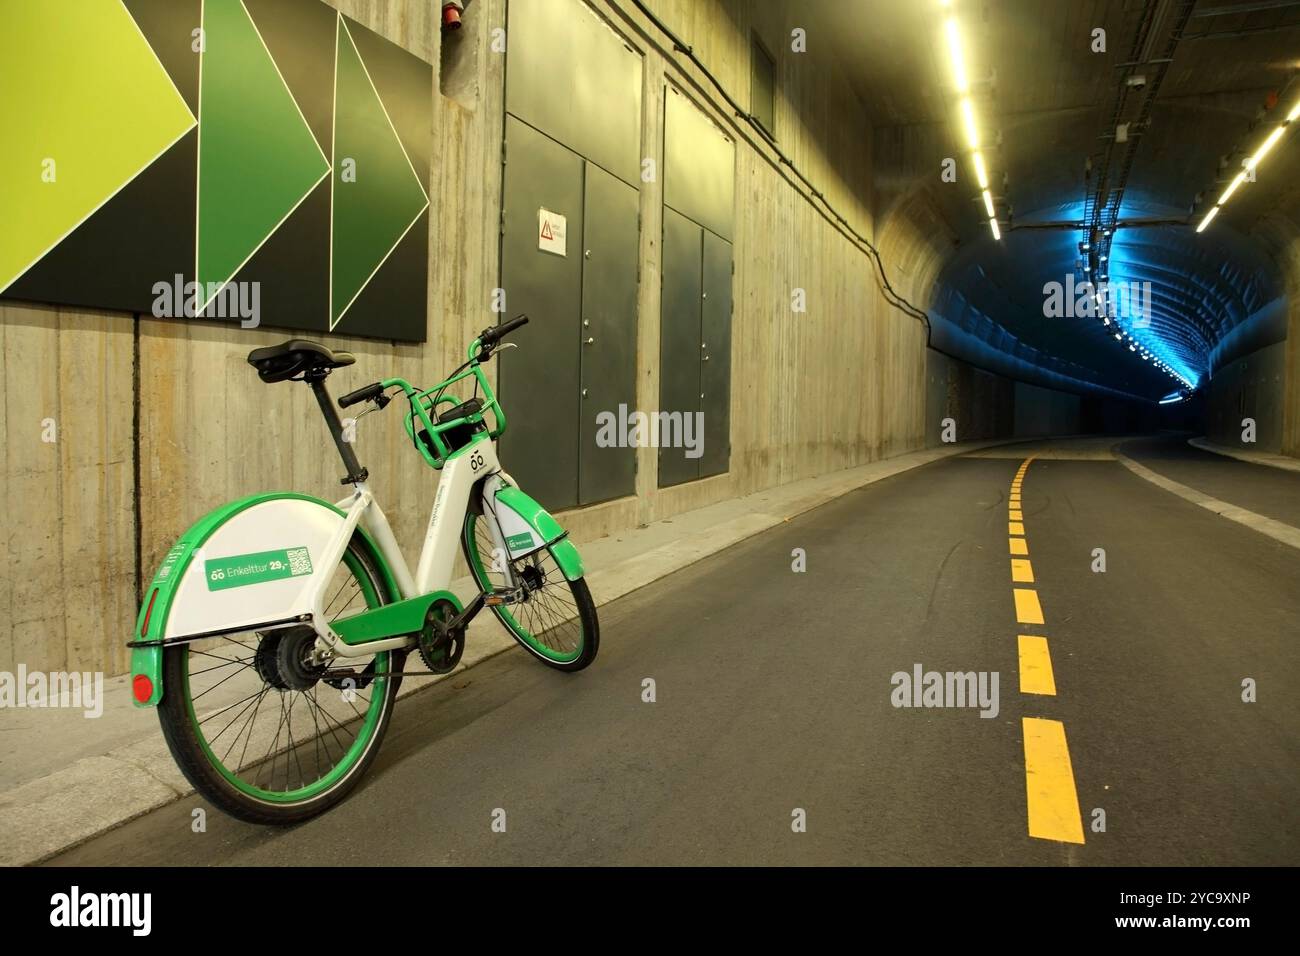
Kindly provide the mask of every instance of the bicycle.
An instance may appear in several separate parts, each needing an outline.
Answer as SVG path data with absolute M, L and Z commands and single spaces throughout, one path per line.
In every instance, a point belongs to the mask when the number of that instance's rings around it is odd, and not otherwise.
M 339 407 L 370 403 L 364 414 L 384 409 L 399 394 L 408 399 L 404 427 L 416 451 L 440 474 L 418 566 L 412 575 L 325 385 L 331 371 L 354 364 L 354 356 L 299 339 L 252 351 L 247 358 L 264 382 L 302 381 L 311 386 L 353 491 L 337 504 L 293 491 L 258 494 L 219 507 L 193 525 L 165 555 L 142 601 L 132 647 L 132 690 L 137 707 L 155 707 L 171 754 L 190 783 L 216 806 L 238 819 L 265 824 L 294 824 L 332 808 L 354 788 L 378 753 L 403 676 L 451 673 L 462 657 L 468 623 L 487 606 L 522 646 L 548 666 L 571 673 L 588 667 L 599 650 L 598 620 L 577 549 L 554 517 L 516 486 L 498 462 L 495 442 L 506 429 L 506 417 L 482 369 L 506 336 L 529 321 L 523 316 L 484 331 L 469 345 L 468 360 L 435 387 L 422 391 L 399 377 L 369 384 L 340 398 Z M 450 590 L 458 543 L 479 593 L 464 606 Z M 475 393 L 463 402 L 447 390 L 472 378 Z M 407 655 L 414 649 L 429 671 L 404 672 Z

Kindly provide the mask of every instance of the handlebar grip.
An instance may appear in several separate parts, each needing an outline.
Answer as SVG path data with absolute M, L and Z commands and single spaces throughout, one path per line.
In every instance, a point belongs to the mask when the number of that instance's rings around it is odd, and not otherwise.
M 338 400 L 339 407 L 345 408 L 358 403 L 376 398 L 383 391 L 381 383 L 375 382 L 349 393 Z
M 501 326 L 496 330 L 498 339 L 507 335 L 526 324 L 530 321 L 526 314 L 522 314 L 513 319 Z
M 479 337 L 481 344 L 491 347 L 507 335 L 529 322 L 529 316 L 522 314 L 501 325 L 484 330 Z

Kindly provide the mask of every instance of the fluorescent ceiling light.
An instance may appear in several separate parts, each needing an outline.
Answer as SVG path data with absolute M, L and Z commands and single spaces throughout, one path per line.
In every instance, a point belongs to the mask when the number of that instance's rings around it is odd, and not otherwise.
M 1222 206 L 1235 192 L 1245 180 L 1246 174 L 1244 170 L 1238 173 L 1225 190 L 1219 199 L 1217 205 Z
M 961 101 L 961 109 L 968 145 L 974 151 L 979 148 L 979 136 L 971 100 L 967 97 Z
M 974 164 L 980 188 L 986 190 L 989 184 L 986 167 L 981 153 L 977 151 L 974 155 Z
M 990 193 L 987 189 L 983 189 L 982 195 L 987 213 L 990 219 L 995 218 L 995 211 L 992 198 Z
M 1298 100 L 1286 117 L 1286 122 L 1293 122 L 1300 114 L 1300 102 Z
M 1285 128 L 1282 126 L 1277 126 L 1256 152 L 1247 162 L 1245 166 L 1246 170 L 1253 170 L 1258 164 L 1264 156 L 1276 143 L 1280 138 L 1283 133 Z
M 950 17 L 946 22 L 946 28 L 955 86 L 959 94 L 965 95 L 968 90 L 968 84 L 960 34 L 956 19 Z
M 1205 229 L 1218 213 L 1220 207 L 1214 206 L 1203 219 L 1196 229 L 1197 233 L 1203 232 Z
M 1000 229 L 996 218 L 990 218 L 989 222 L 995 240 L 1000 241 L 1001 237 Z

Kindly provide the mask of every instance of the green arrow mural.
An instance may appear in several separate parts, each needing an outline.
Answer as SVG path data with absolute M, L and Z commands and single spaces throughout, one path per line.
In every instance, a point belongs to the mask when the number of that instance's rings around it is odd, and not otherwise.
M 184 318 L 199 309 L 205 318 L 231 319 L 228 300 L 216 298 L 234 282 L 258 304 L 258 324 L 319 333 L 342 326 L 348 334 L 421 342 L 426 336 L 429 228 L 428 151 L 433 85 L 432 65 L 319 0 L 0 0 L 0 299 Z
M 331 274 L 331 329 L 337 324 L 382 263 L 429 204 L 428 197 L 396 133 L 345 23 L 340 17 L 335 82 L 334 154 Z
M 204 304 L 225 284 L 327 174 L 329 166 L 241 0 L 205 0 L 203 7 L 203 48 L 200 79 L 197 256 L 196 275 L 205 292 Z
M 70 0 L 64 3 L 5 3 L 0 31 L 0 123 L 5 145 L 0 151 L 0 205 L 5 225 L 0 231 L 0 291 L 9 285 L 194 126 L 194 117 L 127 10 L 116 0 Z

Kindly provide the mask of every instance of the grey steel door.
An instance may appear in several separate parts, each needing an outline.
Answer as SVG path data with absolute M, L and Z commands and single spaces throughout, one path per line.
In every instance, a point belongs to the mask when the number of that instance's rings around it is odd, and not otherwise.
M 578 481 L 579 503 L 586 504 L 632 494 L 635 489 L 636 451 L 631 447 L 599 447 L 597 416 L 606 412 L 620 425 L 636 408 L 636 369 L 638 234 L 638 191 L 588 161 L 586 165 L 582 255 L 580 435 Z M 615 437 L 623 436 L 622 427 L 615 429 Z
M 508 431 L 499 445 L 502 463 L 524 490 L 551 511 L 574 506 L 578 499 L 579 340 L 583 237 L 583 159 L 512 116 L 507 116 L 501 273 L 507 308 L 501 320 L 526 312 L 532 321 L 509 339 L 520 347 L 499 352 L 500 398 L 508 417 Z M 565 255 L 539 248 L 539 213 L 542 209 L 566 217 Z
M 660 357 L 660 413 L 679 413 L 684 424 L 686 416 L 691 416 L 694 428 L 694 414 L 701 409 L 701 282 L 702 230 L 700 226 L 665 206 L 664 211 Z M 658 456 L 660 488 L 699 478 L 700 458 L 687 456 L 683 447 L 661 447 Z M 661 441 L 666 442 L 670 434 L 660 434 Z
M 703 477 L 727 472 L 729 467 L 730 437 L 729 419 L 732 298 L 732 245 L 706 229 L 703 233 L 703 263 L 701 339 L 701 408 L 703 415 L 704 438 L 703 453 L 699 461 L 699 475 Z

